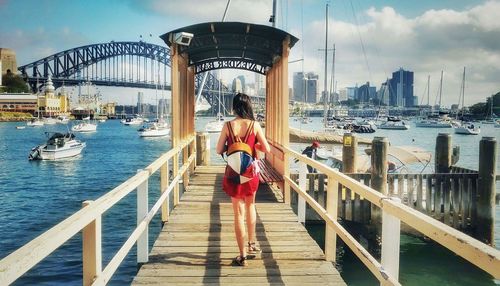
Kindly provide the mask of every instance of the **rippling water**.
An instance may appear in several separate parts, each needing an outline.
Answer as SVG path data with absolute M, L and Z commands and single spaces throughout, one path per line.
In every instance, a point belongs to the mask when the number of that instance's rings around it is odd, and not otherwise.
M 4 257 L 80 209 L 83 201 L 96 199 L 112 189 L 136 173 L 138 169 L 145 167 L 172 146 L 167 138 L 144 139 L 137 136 L 136 128 L 123 126 L 115 119 L 99 125 L 98 132 L 91 134 L 77 134 L 78 138 L 88 143 L 81 156 L 54 162 L 31 162 L 26 159 L 30 149 L 46 140 L 44 131 L 66 131 L 66 126 L 60 125 L 38 128 L 14 129 L 19 123 L 0 123 L 0 239 L 0 257 Z M 417 285 L 409 282 L 415 277 L 430 282 L 425 285 L 470 285 L 472 281 L 486 285 L 493 284 L 485 273 L 471 270 L 468 263 L 453 264 L 449 261 L 457 259 L 441 247 L 410 238 L 402 238 L 401 278 L 402 284 Z M 81 236 L 77 235 L 69 241 L 16 282 L 16 285 L 81 285 Z M 103 265 L 107 264 L 135 227 L 136 201 L 135 193 L 132 193 L 103 215 Z M 414 144 L 433 151 L 437 133 L 447 130 L 419 129 L 413 127 L 412 131 L 404 132 L 381 130 L 368 136 L 388 136 L 392 144 L 401 145 Z M 453 143 L 462 146 L 459 166 L 477 169 L 478 143 L 482 136 L 496 136 L 498 141 L 500 130 L 484 125 L 481 136 L 464 136 L 453 135 Z M 351 285 L 374 285 L 374 280 L 360 276 L 358 271 L 369 274 L 358 261 L 346 252 L 339 258 L 342 274 Z M 110 285 L 122 285 L 130 283 L 136 271 L 135 254 L 134 248 L 112 278 Z M 158 198 L 158 175 L 150 179 L 150 204 Z M 150 225 L 150 245 L 160 231 L 160 222 L 157 215 Z M 320 119 L 316 117 L 312 123 L 302 126 L 297 122 L 291 121 L 292 126 L 314 130 L 320 128 Z M 500 223 L 496 221 L 496 243 L 500 246 Z M 203 118 L 196 121 L 197 129 L 201 129 L 209 119 Z M 211 145 L 215 146 L 217 135 L 211 135 Z M 221 161 L 212 150 L 212 161 Z M 305 146 L 293 145 L 298 151 Z M 500 217 L 498 206 L 495 214 Z M 316 231 L 321 233 L 321 228 Z

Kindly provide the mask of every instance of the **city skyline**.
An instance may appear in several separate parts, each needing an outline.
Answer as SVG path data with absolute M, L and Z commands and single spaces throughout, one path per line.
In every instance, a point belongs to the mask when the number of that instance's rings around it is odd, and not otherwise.
M 430 92 L 432 98 L 437 92 L 440 73 L 444 69 L 443 90 L 443 105 L 457 104 L 463 67 L 467 66 L 465 104 L 469 105 L 482 101 L 499 90 L 500 67 L 500 46 L 496 39 L 500 38 L 500 28 L 494 12 L 500 10 L 500 1 L 421 1 L 414 3 L 386 0 L 367 3 L 343 1 L 330 1 L 329 34 L 329 48 L 335 43 L 337 48 L 335 77 L 338 84 L 338 89 L 369 82 L 378 88 L 392 72 L 400 67 L 414 72 L 414 95 L 420 98 L 425 91 L 428 75 L 431 76 Z M 56 0 L 46 2 L 1 0 L 0 5 L 0 16 L 4 23 L 0 28 L 0 47 L 11 48 L 16 51 L 18 65 L 22 65 L 67 49 L 89 44 L 125 40 L 142 40 L 165 46 L 158 36 L 163 33 L 187 25 L 208 21 L 220 21 L 227 1 L 223 0 L 196 3 L 199 9 L 189 9 L 194 5 L 192 0 L 166 2 L 157 0 L 139 1 L 75 1 L 69 2 Z M 292 50 L 290 60 L 305 59 L 289 65 L 289 86 L 293 87 L 293 72 L 312 71 L 319 75 L 318 84 L 319 93 L 323 90 L 324 66 L 323 52 L 317 50 L 324 48 L 325 1 L 278 1 L 279 6 L 277 27 L 296 35 L 300 40 Z M 231 2 L 226 21 L 250 22 L 267 25 L 272 8 L 272 1 L 256 1 L 243 0 Z M 104 98 L 118 98 L 119 103 L 133 103 L 133 97 L 140 89 L 110 89 L 102 86 Z M 254 76 L 237 71 L 222 70 L 222 75 L 226 83 L 230 83 L 236 75 L 244 74 L 250 83 Z M 154 90 L 145 91 L 146 98 L 150 101 L 154 100 Z M 75 17 L 75 13 L 82 16 L 82 12 L 89 11 L 87 16 Z M 328 65 L 331 70 L 331 52 Z

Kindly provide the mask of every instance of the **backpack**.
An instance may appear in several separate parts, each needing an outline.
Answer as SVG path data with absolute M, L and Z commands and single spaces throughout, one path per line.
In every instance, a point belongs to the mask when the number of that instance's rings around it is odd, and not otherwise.
M 234 184 L 243 184 L 253 179 L 254 175 L 253 168 L 253 161 L 254 161 L 252 148 L 246 143 L 251 132 L 252 132 L 254 125 L 254 121 L 252 121 L 248 128 L 243 141 L 242 142 L 240 137 L 235 135 L 230 122 L 228 122 L 228 128 L 229 136 L 231 136 L 233 143 L 229 145 L 226 153 L 227 157 L 227 163 L 225 172 L 225 176 Z

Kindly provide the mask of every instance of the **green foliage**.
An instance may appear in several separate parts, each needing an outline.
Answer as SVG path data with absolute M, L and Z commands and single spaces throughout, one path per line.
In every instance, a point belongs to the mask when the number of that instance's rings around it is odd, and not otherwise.
M 486 102 L 478 103 L 475 104 L 469 107 L 469 111 L 474 117 L 479 119 L 490 118 L 492 114 L 491 113 L 491 100 L 493 100 L 493 117 L 498 116 L 500 115 L 500 92 L 497 93 L 487 98 Z
M 15 93 L 28 93 L 31 91 L 30 90 L 28 86 L 21 76 L 13 74 L 14 73 L 6 73 L 2 78 L 2 84 L 5 86 L 2 88 L 2 92 Z

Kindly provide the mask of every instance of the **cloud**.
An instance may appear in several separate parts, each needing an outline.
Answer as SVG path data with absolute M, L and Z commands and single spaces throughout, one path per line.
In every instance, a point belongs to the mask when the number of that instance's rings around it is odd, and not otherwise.
M 209 1 L 189 0 L 171 0 L 167 1 L 159 0 L 130 0 L 129 2 L 132 7 L 140 9 L 145 12 L 153 13 L 171 18 L 181 19 L 184 21 L 189 18 L 189 22 L 195 23 L 211 21 L 221 21 L 228 0 L 213 0 Z M 272 1 L 264 0 L 240 0 L 231 2 L 225 21 L 230 21 L 249 22 L 263 24 L 267 23 L 272 11 Z
M 336 63 L 336 76 L 339 88 L 363 84 L 368 81 L 379 87 L 382 82 L 400 67 L 414 71 L 415 81 L 414 85 L 415 95 L 420 97 L 426 88 L 427 76 L 431 75 L 431 97 L 435 96 L 441 70 L 445 73 L 443 84 L 443 100 L 446 106 L 457 102 L 463 68 L 467 67 L 466 104 L 483 101 L 485 97 L 500 91 L 500 40 L 500 21 L 497 20 L 500 9 L 500 1 L 488 1 L 480 5 L 461 11 L 447 9 L 439 10 L 429 10 L 418 16 L 409 18 L 398 13 L 394 8 L 386 7 L 380 9 L 370 8 L 363 12 L 364 22 L 358 26 L 344 21 L 330 21 L 329 40 L 336 43 L 337 52 Z M 304 44 L 305 71 L 314 71 L 320 74 L 320 91 L 323 86 L 323 52 L 318 52 L 319 48 L 324 48 L 324 21 L 314 21 L 304 27 L 303 46 Z M 292 58 L 300 58 L 300 42 L 292 51 Z M 300 65 L 290 65 L 290 70 L 294 72 L 300 71 Z M 362 40 L 368 63 L 366 63 L 361 42 Z
M 28 63 L 51 55 L 58 52 L 87 44 L 91 41 L 80 33 L 72 30 L 68 27 L 64 27 L 54 30 L 47 30 L 42 25 L 33 29 L 13 29 L 15 30 L 0 29 L 0 46 L 15 50 L 17 55 L 18 65 L 23 65 Z M 22 59 L 22 63 L 18 61 Z

